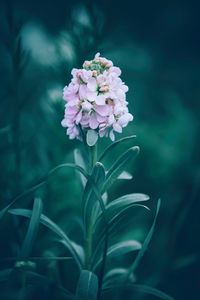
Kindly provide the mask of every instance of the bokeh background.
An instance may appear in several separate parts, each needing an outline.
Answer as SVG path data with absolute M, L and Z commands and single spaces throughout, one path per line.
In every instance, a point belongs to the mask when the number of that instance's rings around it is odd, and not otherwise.
M 0 154 L 0 187 L 1 209 L 17 195 L 23 192 L 46 175 L 50 169 L 63 162 L 73 162 L 73 149 L 80 146 L 77 141 L 69 141 L 61 124 L 64 106 L 62 99 L 62 89 L 70 80 L 72 67 L 80 67 L 85 59 L 91 59 L 97 52 L 111 60 L 122 69 L 122 78 L 129 87 L 128 98 L 130 111 L 134 116 L 134 122 L 123 132 L 123 136 L 136 133 L 135 145 L 140 145 L 141 153 L 129 169 L 133 174 L 132 181 L 121 181 L 110 190 L 111 199 L 124 193 L 137 192 L 147 193 L 151 198 L 149 204 L 151 212 L 135 211 L 132 216 L 131 230 L 122 232 L 122 236 L 133 235 L 143 241 L 152 223 L 158 197 L 163 201 L 152 241 L 137 273 L 139 282 L 160 288 L 178 300 L 200 300 L 200 204 L 199 200 L 200 178 L 199 136 L 200 82 L 199 72 L 200 62 L 200 47 L 199 38 L 200 26 L 198 1 L 183 1 L 179 0 L 167 1 L 66 1 L 62 0 L 0 1 Z M 74 222 L 73 214 L 80 214 L 81 188 L 78 179 L 73 171 L 63 170 L 53 177 L 44 188 L 39 189 L 36 193 L 24 198 L 17 203 L 17 207 L 31 207 L 33 196 L 38 195 L 44 200 L 45 213 L 55 221 L 76 240 L 78 236 L 68 224 Z M 24 220 L 14 219 L 7 215 L 0 224 L 0 269 L 13 264 L 4 258 L 16 256 L 24 235 Z M 34 250 L 40 254 L 51 249 L 50 234 L 42 229 Z M 110 142 L 102 140 L 99 152 Z M 2 287 L 1 299 L 7 299 Z M 142 296 L 134 299 L 151 299 Z M 111 164 L 112 157 L 106 163 Z

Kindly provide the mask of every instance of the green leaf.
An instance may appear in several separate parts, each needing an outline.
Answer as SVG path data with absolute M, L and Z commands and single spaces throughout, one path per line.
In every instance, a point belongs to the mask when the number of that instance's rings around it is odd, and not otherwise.
M 113 245 L 108 249 L 107 254 L 107 259 L 111 259 L 118 256 L 121 256 L 127 253 L 141 249 L 141 243 L 135 240 L 129 240 L 121 242 L 120 242 L 114 245 Z M 93 270 L 96 270 L 99 265 L 102 261 L 102 256 L 93 266 Z M 94 258 L 93 256 L 93 263 L 96 259 L 95 256 Z
M 122 180 L 132 180 L 133 176 L 129 173 L 125 171 L 123 171 L 118 177 L 117 179 Z
M 35 198 L 33 206 L 32 214 L 30 220 L 29 227 L 22 246 L 19 257 L 19 260 L 26 260 L 30 254 L 37 235 L 38 230 L 40 221 L 40 218 L 42 211 L 43 206 L 42 201 L 40 198 Z
M 42 214 L 41 214 L 40 218 L 40 222 L 45 226 L 55 233 L 62 239 L 65 241 L 65 244 L 70 252 L 76 263 L 80 270 L 82 268 L 81 261 L 81 260 L 73 246 L 73 245 L 71 242 L 71 241 L 62 229 L 46 216 Z M 9 210 L 9 213 L 16 215 L 23 216 L 29 218 L 30 218 L 32 213 L 31 210 L 25 209 L 13 209 Z
M 76 243 L 72 241 L 71 242 L 71 243 L 73 247 L 78 255 L 81 261 L 81 262 L 83 266 L 85 262 L 85 255 L 83 247 Z M 68 248 L 68 246 L 65 240 L 60 240 L 62 241 L 58 241 L 60 242 Z
M 130 163 L 131 159 L 135 158 L 139 152 L 139 147 L 136 146 L 129 149 L 123 154 L 122 154 L 119 158 L 111 167 L 108 172 L 106 176 L 106 180 L 103 189 L 103 191 L 107 191 L 107 190 L 113 183 L 124 170 Z
M 87 270 L 82 270 L 77 284 L 76 293 L 76 297 L 81 300 L 95 300 L 97 299 L 98 285 L 98 280 L 97 276 L 93 273 Z
M 109 287 L 110 285 L 114 283 L 116 284 L 120 284 L 124 283 L 124 279 L 127 273 L 127 268 L 114 268 L 112 269 L 106 273 L 104 277 L 103 288 Z M 134 275 L 132 275 L 132 278 L 129 278 L 130 282 L 132 283 L 136 281 L 136 279 Z
M 157 205 L 156 213 L 154 219 L 153 223 L 147 236 L 143 244 L 142 248 L 139 252 L 135 260 L 129 269 L 128 276 L 129 277 L 135 270 L 138 266 L 147 249 L 152 237 L 154 230 L 156 222 L 160 207 L 161 202 L 159 198 Z
M 106 207 L 106 216 L 108 220 L 109 233 L 111 233 L 111 227 L 118 217 L 126 210 L 130 207 L 134 207 L 132 206 L 139 207 L 143 207 L 147 209 L 148 209 L 148 207 L 141 205 L 135 203 L 149 200 L 149 196 L 148 196 L 144 194 L 136 193 L 132 193 L 134 194 L 128 194 L 118 198 L 110 202 Z M 104 229 L 103 224 L 104 221 L 102 217 L 102 214 L 100 214 L 97 219 L 95 224 L 93 228 L 94 232 L 100 232 Z M 99 234 L 98 236 L 98 240 L 100 238 Z
M 87 133 L 86 137 L 86 141 L 88 145 L 89 146 L 91 147 L 95 145 L 98 139 L 98 133 L 94 130 L 88 130 Z
M 34 185 L 22 193 L 17 196 L 4 208 L 0 211 L 0 219 L 2 218 L 9 209 L 11 207 L 19 200 L 27 196 L 35 191 L 41 187 L 46 184 L 47 180 L 59 170 L 63 168 L 71 168 L 76 170 L 83 174 L 86 179 L 91 180 L 90 177 L 86 171 L 81 167 L 77 165 L 70 163 L 65 163 L 57 166 L 51 170 L 49 172 L 40 182 Z M 93 188 L 97 194 L 98 194 L 94 186 Z
M 88 181 L 85 188 L 82 201 L 82 206 L 84 223 L 87 226 L 93 216 L 94 210 L 96 206 L 96 205 L 100 206 L 100 204 L 98 200 L 98 196 L 96 194 L 93 189 L 93 183 L 90 181 Z M 95 185 L 99 192 L 100 193 L 102 187 L 105 181 L 105 171 L 104 167 L 101 163 L 97 162 L 94 167 L 93 170 L 91 177 L 92 177 Z
M 65 299 L 74 300 L 76 300 L 73 294 L 66 289 L 62 287 L 58 286 L 54 281 L 53 287 L 52 284 L 52 280 L 45 276 L 35 272 L 29 271 L 23 272 L 25 271 L 18 271 L 17 274 L 18 276 L 23 275 L 25 275 L 27 285 L 36 286 L 47 286 L 47 290 L 49 290 L 51 288 L 56 290 L 56 295 L 59 295 L 58 297 L 60 300 L 60 296 L 59 294 L 62 294 L 62 298 L 63 300 L 63 295 L 65 295 Z M 46 299 L 45 295 L 44 298 L 45 299 Z M 23 276 L 22 279 L 23 281 Z M 49 291 L 48 294 L 49 296 Z
M 106 282 L 116 278 L 116 277 L 121 276 L 122 276 L 127 273 L 127 269 L 125 268 L 114 268 L 112 269 L 106 273 L 104 279 L 104 283 L 106 283 Z
M 144 285 L 132 283 L 128 283 L 127 285 L 121 284 L 123 285 L 118 284 L 117 287 L 123 289 L 127 289 L 131 290 L 135 292 L 144 293 L 150 295 L 152 295 L 158 298 L 165 300 L 173 300 L 175 299 L 165 293 L 155 288 Z M 116 289 L 116 283 L 114 282 L 110 282 L 109 286 L 106 286 L 103 290 L 104 294 L 108 292 L 110 292 L 115 289 Z
M 98 160 L 101 161 L 114 149 L 119 145 L 129 141 L 136 138 L 136 135 L 132 135 L 132 136 L 125 137 L 121 139 L 114 142 L 108 146 L 99 158 Z
M 138 202 L 148 201 L 150 199 L 148 195 L 140 193 L 131 193 L 133 194 L 128 194 L 118 198 L 110 202 L 106 207 L 106 213 L 108 217 L 109 220 L 115 216 L 115 214 L 119 212 L 120 210 L 125 208 L 125 207 L 133 205 Z
M 155 296 L 161 299 L 166 300 L 175 300 L 172 297 L 161 291 L 155 288 L 144 285 L 136 284 L 131 284 L 133 285 L 128 284 L 128 287 L 134 290 L 135 291 L 139 292 L 144 293 Z
M 85 170 L 86 170 L 86 166 L 83 158 L 81 154 L 81 151 L 79 149 L 75 149 L 74 152 L 74 158 L 75 164 L 81 167 Z M 81 174 L 79 174 L 82 186 L 85 187 L 86 183 L 86 179 L 85 176 L 84 176 Z

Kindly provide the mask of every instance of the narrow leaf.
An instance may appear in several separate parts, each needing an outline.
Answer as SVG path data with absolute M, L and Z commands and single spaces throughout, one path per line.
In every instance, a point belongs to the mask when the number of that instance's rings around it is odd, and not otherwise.
M 49 178 L 50 177 L 56 173 L 59 170 L 63 168 L 70 168 L 74 169 L 78 171 L 82 174 L 89 180 L 90 180 L 90 178 L 86 171 L 81 167 L 77 165 L 70 163 L 63 163 L 65 164 L 61 164 L 50 170 L 48 174 L 38 183 L 34 185 L 22 193 L 17 196 L 4 208 L 0 211 L 0 219 L 2 218 L 9 209 L 11 207 L 19 200 L 29 195 L 44 185 L 45 185 Z M 95 191 L 95 186 L 94 189 Z
M 98 200 L 98 197 L 94 191 L 93 188 L 93 183 L 90 181 L 88 181 L 85 188 L 83 195 L 82 204 L 83 216 L 84 220 L 84 224 L 86 224 L 87 225 L 90 221 L 93 215 L 94 210 L 96 206 L 96 204 L 99 208 L 100 204 Z M 100 194 L 102 192 L 100 192 L 105 180 L 105 171 L 104 167 L 101 163 L 97 162 L 93 169 L 92 175 L 91 176 L 93 179 L 94 183 L 99 191 Z
M 135 251 L 141 249 L 141 243 L 135 240 L 130 240 L 126 241 L 120 242 L 110 247 L 107 252 L 107 259 L 111 259 L 118 256 L 121 256 L 130 252 Z M 93 267 L 93 270 L 97 270 L 96 269 L 102 261 L 102 258 L 100 258 L 95 264 Z M 93 257 L 93 261 L 97 259 Z
M 79 149 L 75 149 L 74 152 L 74 158 L 75 164 L 83 168 L 84 169 L 86 169 L 86 166 L 83 158 L 81 154 L 81 151 Z M 79 174 L 79 175 L 81 182 L 82 186 L 85 187 L 86 183 L 86 178 L 81 174 Z
M 126 277 L 129 277 L 135 270 L 138 266 L 147 249 L 152 237 L 154 230 L 156 222 L 160 207 L 161 202 L 159 198 L 157 205 L 156 213 L 154 219 L 153 223 L 147 236 L 143 244 L 142 248 L 139 252 L 135 260 L 129 269 L 128 276 Z
M 136 135 L 132 135 L 132 136 L 125 137 L 121 139 L 114 142 L 108 146 L 99 158 L 99 161 L 101 161 L 114 149 L 119 145 L 129 141 L 136 138 Z
M 65 244 L 68 248 L 72 256 L 76 262 L 80 270 L 81 268 L 81 261 L 71 242 L 71 241 L 62 229 L 51 220 L 47 217 L 45 215 L 41 214 L 40 218 L 40 222 L 45 226 L 55 233 L 65 241 Z M 12 209 L 8 211 L 10 212 L 9 213 L 16 215 L 23 216 L 29 218 L 31 217 L 31 210 L 25 209 Z
M 139 147 L 136 146 L 129 149 L 123 154 L 119 157 L 119 158 L 111 167 L 108 172 L 106 176 L 106 180 L 103 189 L 103 191 L 107 191 L 107 190 L 113 183 L 124 170 L 130 163 L 131 160 L 136 157 L 139 152 Z
M 98 285 L 98 281 L 97 276 L 93 273 L 87 270 L 82 270 L 77 284 L 76 293 L 76 297 L 81 300 L 95 300 L 97 299 Z
M 152 295 L 158 298 L 165 300 L 174 300 L 174 298 L 159 290 L 155 288 L 144 285 L 132 283 L 128 283 L 127 285 L 121 284 L 123 285 L 118 284 L 117 287 L 123 289 L 128 289 L 134 292 L 144 293 L 150 295 Z M 105 286 L 103 290 L 104 294 L 110 292 L 112 292 L 112 290 L 116 289 L 116 283 L 110 281 L 109 285 Z
M 136 291 L 137 292 L 145 293 L 151 295 L 156 296 L 158 298 L 165 300 L 175 300 L 172 297 L 161 291 L 155 288 L 144 285 L 136 284 L 131 284 L 133 285 L 128 284 L 128 287 Z
M 25 260 L 30 254 L 37 235 L 38 230 L 40 221 L 40 218 L 42 211 L 43 206 L 42 201 L 40 198 L 35 198 L 33 206 L 32 214 L 30 220 L 29 227 L 22 246 L 19 257 L 19 260 Z
M 148 195 L 139 193 L 131 193 L 133 194 L 128 194 L 118 198 L 109 203 L 106 207 L 106 212 L 108 216 L 109 219 L 114 216 L 116 212 L 117 212 L 125 207 L 132 205 L 138 202 L 141 202 L 146 201 L 150 199 Z
M 109 224 L 108 223 L 109 229 L 113 223 L 113 220 L 117 218 L 121 214 L 125 211 L 124 210 L 130 207 L 136 206 L 142 206 L 135 203 L 149 200 L 149 196 L 139 193 L 134 193 L 132 194 L 128 194 L 118 198 L 110 202 L 106 207 L 106 214 Z M 103 222 L 102 218 L 102 214 L 101 213 L 98 217 L 94 227 L 94 231 L 99 228 L 99 229 L 103 229 L 103 225 L 102 227 Z M 145 205 L 141 207 L 147 208 L 148 209 Z

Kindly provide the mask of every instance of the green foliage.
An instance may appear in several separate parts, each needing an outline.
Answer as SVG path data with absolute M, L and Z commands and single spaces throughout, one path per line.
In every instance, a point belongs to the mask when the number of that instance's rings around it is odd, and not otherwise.
M 77 284 L 76 291 L 76 295 L 77 299 L 84 300 L 89 300 L 87 299 L 96 300 L 98 289 L 98 280 L 97 276 L 93 273 L 87 270 L 82 270 Z
M 45 215 L 41 214 L 40 218 L 40 222 L 45 226 L 55 233 L 65 242 L 65 246 L 67 247 L 71 254 L 77 264 L 77 265 L 81 270 L 81 260 L 73 245 L 70 240 L 61 228 L 57 225 L 51 220 L 47 217 Z M 32 214 L 32 212 L 31 210 L 23 209 L 12 209 L 8 211 L 10 212 L 9 213 L 20 216 L 24 216 L 25 217 L 30 218 Z
M 24 260 L 25 260 L 30 256 L 32 248 L 36 239 L 38 230 L 39 228 L 40 218 L 42 211 L 43 206 L 42 202 L 40 198 L 36 198 L 34 201 L 33 209 L 32 210 L 32 214 L 30 220 L 29 226 L 23 243 L 22 246 L 19 257 L 18 259 L 23 261 Z
M 116 180 L 121 174 L 124 170 L 130 163 L 130 161 L 136 157 L 139 152 L 139 147 L 135 147 L 137 146 L 131 148 L 121 155 L 115 163 L 111 166 L 106 175 L 106 179 L 104 184 L 103 191 L 105 191 L 109 189 L 109 188 Z
M 42 213 L 42 203 L 40 198 L 36 198 L 34 202 L 33 210 L 23 209 L 9 209 L 9 207 L 22 197 L 24 194 L 13 200 L 10 205 L 6 209 L 11 214 L 30 218 L 30 222 L 20 255 L 20 260 L 28 259 L 34 243 L 40 222 L 59 236 L 61 242 L 67 249 L 76 263 L 80 273 L 76 289 L 76 299 L 99 299 L 105 289 L 110 288 L 117 279 L 122 283 L 122 289 L 130 286 L 129 282 L 135 271 L 147 248 L 152 236 L 160 206 L 159 200 L 153 224 L 142 246 L 138 240 L 126 240 L 118 242 L 109 243 L 109 238 L 114 230 L 120 231 L 120 223 L 115 221 L 124 213 L 135 207 L 149 208 L 139 203 L 149 200 L 149 196 L 138 193 L 128 194 L 113 200 L 108 203 L 102 197 L 112 183 L 114 183 L 130 162 L 130 160 L 136 156 L 139 150 L 139 147 L 133 147 L 120 156 L 118 160 L 113 164 L 107 172 L 104 165 L 97 161 L 92 168 L 91 176 L 88 172 L 84 163 L 84 159 L 79 151 L 75 151 L 75 160 L 79 165 L 65 163 L 51 170 L 42 182 L 43 183 L 58 170 L 64 168 L 72 168 L 78 171 L 87 181 L 84 188 L 82 203 L 82 207 L 84 230 L 84 245 L 79 245 L 70 239 L 62 229 L 46 216 Z M 140 250 L 133 263 L 128 269 L 123 267 L 107 270 L 107 264 L 112 265 L 112 260 L 120 257 L 124 257 L 124 254 L 135 252 L 136 250 Z M 133 285 L 132 289 L 146 292 L 162 298 L 165 294 L 154 289 L 146 287 L 143 290 L 141 285 Z M 32 192 L 36 187 L 32 187 L 25 195 L 30 191 Z M 7 274 L 7 270 L 2 274 L 2 278 Z M 83 184 L 83 178 L 80 178 Z M 95 152 L 90 152 L 94 155 Z M 5 209 L 2 210 L 5 214 Z

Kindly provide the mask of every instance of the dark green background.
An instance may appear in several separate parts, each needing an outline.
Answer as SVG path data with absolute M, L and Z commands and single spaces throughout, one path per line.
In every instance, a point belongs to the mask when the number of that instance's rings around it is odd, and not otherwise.
M 199 75 L 200 59 L 200 47 L 199 38 L 200 26 L 198 1 L 76 1 L 0 1 L 0 149 L 1 153 L 0 172 L 0 206 L 4 207 L 17 195 L 39 181 L 50 169 L 63 162 L 73 162 L 73 148 L 80 146 L 78 142 L 69 140 L 60 124 L 63 114 L 62 88 L 70 81 L 70 71 L 72 67 L 80 67 L 85 59 L 91 59 L 97 52 L 111 60 L 122 69 L 122 78 L 129 87 L 128 98 L 130 111 L 134 116 L 134 121 L 124 130 L 123 135 L 136 134 L 135 144 L 140 146 L 141 152 L 136 162 L 130 165 L 129 171 L 133 171 L 133 180 L 116 184 L 110 192 L 111 198 L 130 192 L 143 192 L 151 196 L 150 207 L 151 213 L 138 211 L 132 216 L 131 231 L 124 231 L 124 235 L 134 235 L 143 241 L 152 221 L 158 197 L 163 201 L 156 229 L 148 251 L 140 267 L 137 275 L 140 282 L 155 286 L 170 294 L 177 300 L 200 300 L 200 243 L 199 239 L 200 223 L 200 204 L 199 200 L 200 176 L 199 139 L 200 132 L 199 121 L 200 79 Z M 64 170 L 51 179 L 46 187 L 37 192 L 43 199 L 46 213 L 63 228 L 70 231 L 68 224 L 72 215 L 80 212 L 80 186 L 77 178 L 73 172 Z M 0 269 L 13 264 L 5 262 L 4 257 L 15 257 L 24 233 L 23 220 L 14 220 L 8 215 L 0 224 Z M 35 247 L 37 255 L 52 248 L 47 231 L 42 231 Z M 17 204 L 18 207 L 31 207 L 32 195 Z M 18 31 L 23 41 L 18 54 L 16 36 Z M 100 152 L 109 141 L 103 139 L 100 143 Z M 21 64 L 26 57 L 27 63 L 24 69 L 21 73 Z M 78 240 L 77 233 L 72 231 L 71 235 L 73 239 Z M 22 20 L 22 28 L 17 31 Z M 111 164 L 112 157 L 106 163 Z

